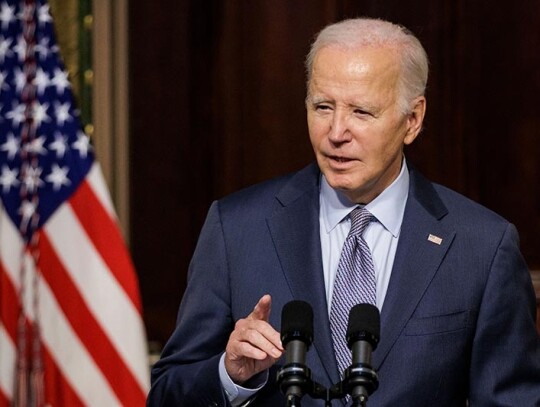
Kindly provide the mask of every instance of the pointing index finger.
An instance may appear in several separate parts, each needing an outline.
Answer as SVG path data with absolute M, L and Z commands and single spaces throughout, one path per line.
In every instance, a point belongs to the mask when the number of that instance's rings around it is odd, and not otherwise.
M 260 320 L 268 322 L 270 314 L 271 308 L 271 302 L 272 302 L 270 294 L 265 294 L 258 302 L 254 308 L 252 312 L 248 317 L 250 319 Z

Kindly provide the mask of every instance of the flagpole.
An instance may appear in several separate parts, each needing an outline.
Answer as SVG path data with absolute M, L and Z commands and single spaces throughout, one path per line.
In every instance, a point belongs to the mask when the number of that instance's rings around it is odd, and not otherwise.
M 38 267 L 39 253 L 39 236 L 37 229 L 39 222 L 39 214 L 37 210 L 39 204 L 38 185 L 34 183 L 37 172 L 38 162 L 37 153 L 30 148 L 36 137 L 36 124 L 34 119 L 36 96 L 36 86 L 35 82 L 36 72 L 35 48 L 36 44 L 36 7 L 35 0 L 25 0 L 22 15 L 23 36 L 25 47 L 23 70 L 26 79 L 22 94 L 22 101 L 25 106 L 23 125 L 21 131 L 21 177 L 22 183 L 21 192 L 21 221 L 19 227 L 25 242 L 22 249 L 20 268 L 20 300 L 18 339 L 18 355 L 16 387 L 16 405 L 20 407 L 31 406 L 40 407 L 44 406 L 44 380 L 40 330 L 39 307 L 39 281 L 40 275 Z M 27 323 L 25 315 L 25 296 L 28 289 L 27 284 L 28 263 L 25 261 L 26 251 L 31 255 L 34 271 L 32 275 L 31 300 L 33 320 Z

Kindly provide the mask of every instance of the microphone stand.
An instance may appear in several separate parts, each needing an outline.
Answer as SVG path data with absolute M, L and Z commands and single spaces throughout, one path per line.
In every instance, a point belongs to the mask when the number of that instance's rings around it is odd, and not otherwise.
M 351 366 L 344 371 L 344 380 L 332 386 L 328 389 L 311 379 L 311 372 L 309 368 L 303 364 L 293 363 L 289 363 L 279 370 L 277 376 L 277 381 L 282 391 L 286 397 L 286 407 L 301 407 L 301 400 L 305 393 L 315 399 L 325 400 L 325 407 L 332 407 L 332 400 L 337 399 L 341 399 L 348 395 L 352 397 L 353 407 L 366 407 L 367 400 L 369 395 L 378 388 L 378 378 L 377 374 L 370 366 L 359 363 Z
M 353 401 L 352 407 L 365 407 L 369 396 L 378 388 L 378 376 L 375 370 L 370 365 L 362 363 L 355 363 L 345 370 L 344 375 L 344 379 L 342 383 L 344 390 L 343 394 L 350 394 Z
M 277 377 L 277 381 L 281 390 L 286 395 L 286 407 L 301 407 L 301 399 L 306 393 L 315 399 L 320 399 L 325 401 L 325 407 L 332 407 L 330 399 L 338 397 L 332 396 L 331 390 L 326 388 L 320 384 L 311 379 L 311 371 L 307 366 L 297 363 L 289 363 L 281 368 L 278 372 Z
M 299 363 L 288 363 L 279 370 L 277 376 L 277 381 L 281 390 L 286 395 L 286 407 L 301 407 L 301 399 L 304 394 L 308 393 L 313 386 L 313 383 L 311 379 L 311 371 L 306 365 Z
M 300 407 L 301 405 L 301 396 L 300 396 L 293 394 L 289 394 L 287 397 L 286 402 L 286 406 L 289 407 Z

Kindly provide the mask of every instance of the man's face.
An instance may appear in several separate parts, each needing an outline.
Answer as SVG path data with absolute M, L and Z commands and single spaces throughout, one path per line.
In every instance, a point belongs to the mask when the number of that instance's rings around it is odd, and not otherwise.
M 412 103 L 412 113 L 404 114 L 398 108 L 398 83 L 399 67 L 397 59 L 391 49 L 371 47 L 349 50 L 333 47 L 324 47 L 315 56 L 310 83 L 308 87 L 307 114 L 310 138 L 318 164 L 330 186 L 343 192 L 352 201 L 358 203 L 368 203 L 381 193 L 398 176 L 401 166 L 403 146 L 412 142 L 420 131 L 425 109 L 425 98 L 419 97 Z

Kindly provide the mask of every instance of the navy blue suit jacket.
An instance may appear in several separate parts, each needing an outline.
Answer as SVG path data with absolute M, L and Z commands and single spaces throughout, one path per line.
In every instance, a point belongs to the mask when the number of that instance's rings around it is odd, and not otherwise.
M 540 406 L 540 340 L 535 327 L 536 312 L 534 294 L 528 269 L 520 253 L 517 232 L 512 225 L 499 216 L 449 189 L 431 183 L 411 168 L 409 194 L 393 269 L 381 316 L 381 340 L 371 359 L 380 379 L 379 389 L 369 398 L 369 407 L 396 406 L 465 406 L 467 398 L 472 406 Z M 327 387 L 339 380 L 331 339 L 322 268 L 319 228 L 319 170 L 314 164 L 297 173 L 254 186 L 212 204 L 190 266 L 187 288 L 179 311 L 177 326 L 153 372 L 153 384 L 148 400 L 149 406 L 228 406 L 218 375 L 218 362 L 236 321 L 248 315 L 262 295 L 269 293 L 273 300 L 270 322 L 279 332 L 281 308 L 292 299 L 306 300 L 314 309 L 314 342 L 306 357 L 314 380 Z M 283 364 L 281 359 L 270 371 L 268 383 L 252 402 L 253 406 L 284 406 L 284 400 L 275 383 L 276 371 Z M 324 406 L 324 402 L 305 396 L 302 401 L 303 407 Z M 440 237 L 440 245 L 427 239 L 429 235 Z

